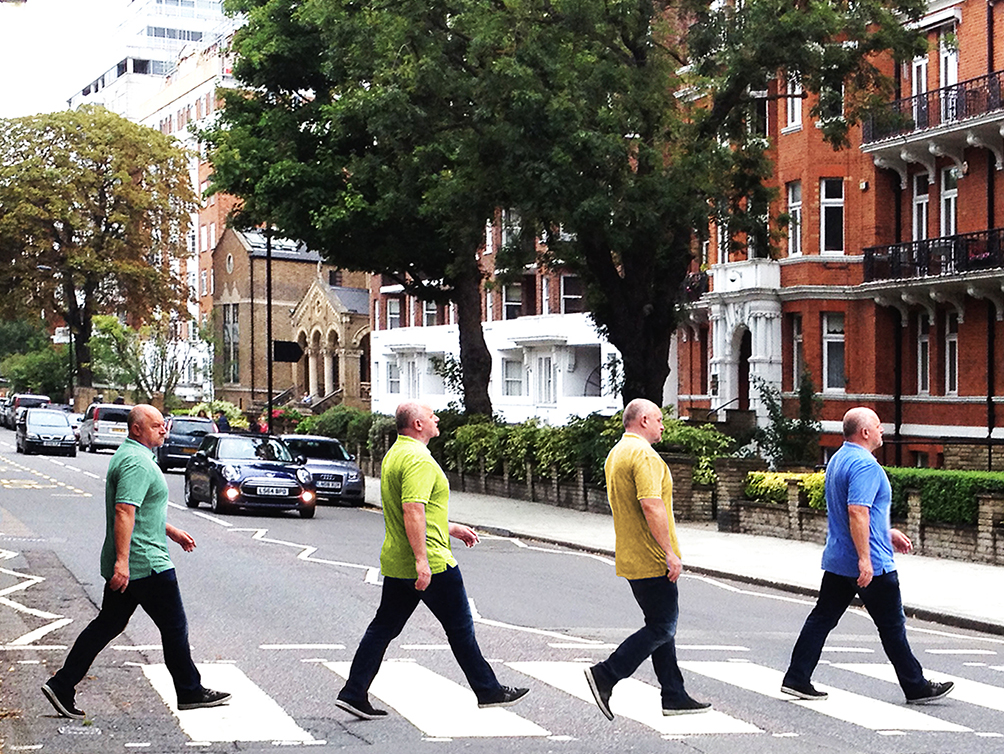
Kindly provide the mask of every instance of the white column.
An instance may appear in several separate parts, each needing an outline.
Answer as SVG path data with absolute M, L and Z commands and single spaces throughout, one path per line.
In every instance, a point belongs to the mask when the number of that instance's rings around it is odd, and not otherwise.
M 322 351 L 322 357 L 324 368 L 324 395 L 328 395 L 335 391 L 335 387 L 333 362 L 335 353 L 326 349 Z
M 315 348 L 310 348 L 307 353 L 308 363 L 308 372 L 309 392 L 311 396 L 318 396 L 317 361 L 317 352 Z

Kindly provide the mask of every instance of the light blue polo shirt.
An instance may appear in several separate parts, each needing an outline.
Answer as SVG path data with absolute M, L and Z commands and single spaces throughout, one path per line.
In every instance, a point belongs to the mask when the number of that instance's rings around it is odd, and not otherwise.
M 843 576 L 857 578 L 859 574 L 857 551 L 850 533 L 848 505 L 858 505 L 870 508 L 870 552 L 873 570 L 876 576 L 895 570 L 894 553 L 891 541 L 891 488 L 886 474 L 871 452 L 856 443 L 845 442 L 831 459 L 825 472 L 825 493 L 828 517 L 828 534 L 822 558 L 822 569 Z

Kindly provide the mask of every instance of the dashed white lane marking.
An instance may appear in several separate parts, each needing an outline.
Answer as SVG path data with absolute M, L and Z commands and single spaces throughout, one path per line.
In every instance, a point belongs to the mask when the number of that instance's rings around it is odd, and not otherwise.
M 551 735 L 549 731 L 507 709 L 478 709 L 476 696 L 471 690 L 413 662 L 384 662 L 370 689 L 371 694 L 393 708 L 427 736 L 436 738 L 487 737 L 545 737 Z M 350 662 L 325 662 L 324 666 L 344 678 L 348 676 Z
M 976 649 L 926 649 L 925 652 L 930 654 L 939 655 L 975 655 L 979 656 L 986 655 L 997 655 L 998 653 L 992 650 Z
M 611 710 L 615 715 L 631 719 L 670 737 L 699 734 L 758 733 L 762 732 L 758 727 L 715 710 L 695 715 L 663 716 L 660 689 L 629 677 L 618 683 L 611 698 Z M 585 663 L 567 662 L 531 661 L 505 663 L 508 667 L 530 676 L 586 702 L 593 703 L 593 698 L 584 675 Z
M 816 687 L 829 693 L 829 697 L 822 700 L 805 701 L 794 699 L 780 691 L 784 673 L 773 669 L 746 662 L 722 662 L 680 661 L 680 667 L 690 672 L 697 673 L 775 699 L 782 699 L 791 704 L 846 722 L 876 731 L 938 731 L 967 732 L 971 729 L 924 714 L 908 708 L 816 683 Z
M 347 647 L 341 644 L 261 644 L 258 649 L 267 650 L 320 650 L 324 649 L 335 650 L 343 650 Z
M 313 743 L 315 739 L 298 725 L 284 710 L 238 668 L 230 664 L 203 664 L 197 665 L 206 687 L 225 691 L 233 695 L 229 704 L 209 709 L 179 711 L 173 682 L 165 664 L 142 665 L 143 672 L 177 718 L 183 731 L 194 742 L 270 741 Z

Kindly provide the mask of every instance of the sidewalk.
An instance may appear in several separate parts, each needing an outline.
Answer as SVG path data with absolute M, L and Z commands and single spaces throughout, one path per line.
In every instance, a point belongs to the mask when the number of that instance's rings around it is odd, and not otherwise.
M 685 571 L 724 577 L 814 595 L 821 580 L 821 544 L 749 535 L 719 532 L 713 523 L 677 523 Z M 1004 634 L 1004 567 L 912 555 L 901 555 L 896 558 L 906 614 L 950 625 Z M 610 516 L 564 509 L 542 504 L 465 492 L 451 492 L 450 520 L 495 533 L 550 542 L 612 555 L 614 550 L 613 522 Z M 367 478 L 367 501 L 379 506 L 379 479 Z

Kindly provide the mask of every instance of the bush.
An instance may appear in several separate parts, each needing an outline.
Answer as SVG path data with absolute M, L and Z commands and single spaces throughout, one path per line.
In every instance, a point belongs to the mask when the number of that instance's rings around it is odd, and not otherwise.
M 696 425 L 666 416 L 664 420 L 665 429 L 662 439 L 654 446 L 657 450 L 665 452 L 677 448 L 694 457 L 695 461 L 692 475 L 694 483 L 710 485 L 715 483 L 717 479 L 713 465 L 714 459 L 731 453 L 734 447 L 734 440 L 710 425 Z
M 343 405 L 336 405 L 323 413 L 305 429 L 301 429 L 303 422 L 296 430 L 301 433 L 312 433 L 335 438 L 345 442 L 347 437 L 349 424 L 354 420 L 369 413 L 362 410 Z
M 397 437 L 396 424 L 394 417 L 381 414 L 372 414 L 372 419 L 367 438 L 367 447 L 371 456 L 377 458 L 382 457 L 383 452 L 393 444 Z
M 806 496 L 810 508 L 825 510 L 824 472 L 801 474 L 778 472 L 754 471 L 747 475 L 744 488 L 744 493 L 748 499 L 761 503 L 784 505 L 787 501 L 789 479 L 797 479 L 800 491 Z
M 200 411 L 204 411 L 214 420 L 220 411 L 224 412 L 232 429 L 246 430 L 249 425 L 247 418 L 236 405 L 230 402 L 221 400 L 214 400 L 210 402 L 199 403 L 191 407 L 188 411 L 189 415 L 197 416 Z
M 445 448 L 447 461 L 451 468 L 469 471 L 480 470 L 480 459 L 484 459 L 485 473 L 494 473 L 499 466 L 502 458 L 502 447 L 501 436 L 505 427 L 480 417 L 479 419 L 458 427 L 451 438 L 447 440 Z
M 886 468 L 892 488 L 893 517 L 905 518 L 908 512 L 907 489 L 919 489 L 922 521 L 954 525 L 976 524 L 978 519 L 978 502 L 976 495 L 981 492 L 1004 491 L 1004 473 L 906 468 Z

